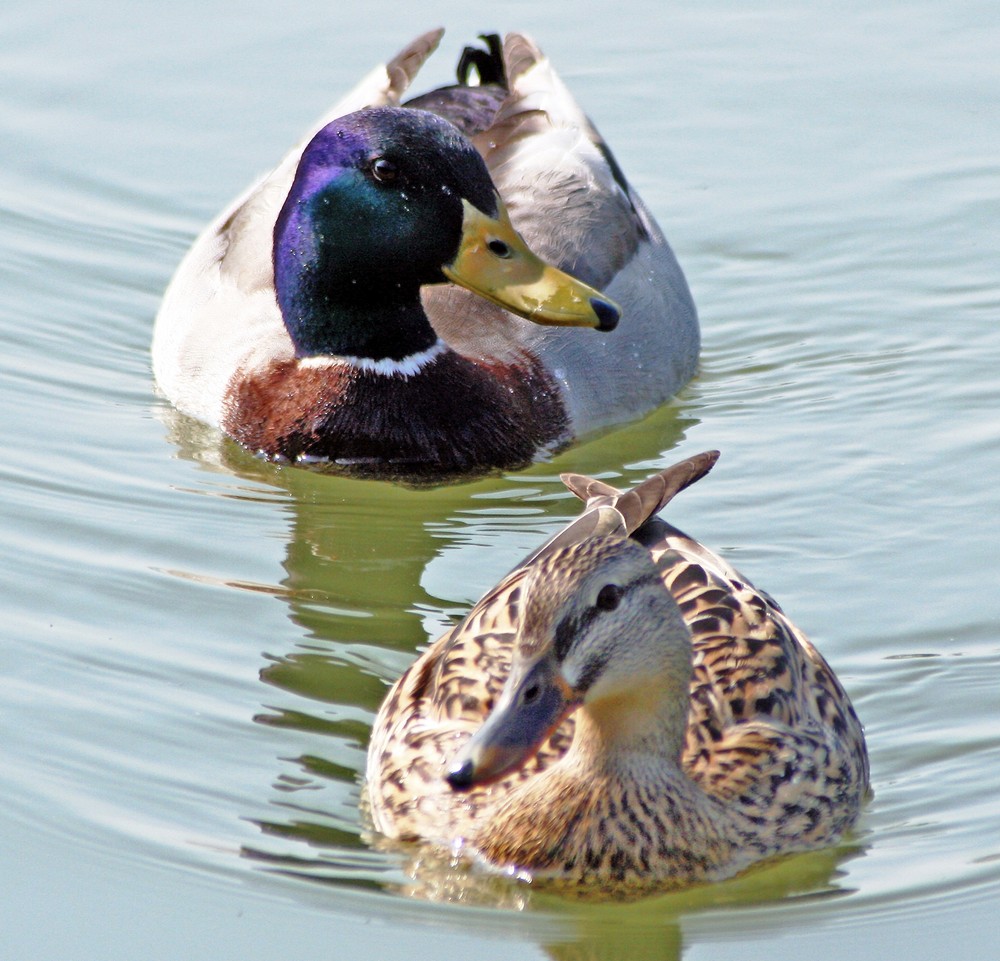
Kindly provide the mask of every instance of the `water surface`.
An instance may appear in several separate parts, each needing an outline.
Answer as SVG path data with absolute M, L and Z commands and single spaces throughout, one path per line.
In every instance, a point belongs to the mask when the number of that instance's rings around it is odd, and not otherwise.
M 21 958 L 333 957 L 770 958 L 991 957 L 1000 938 L 1000 675 L 997 475 L 1000 471 L 1000 338 L 996 227 L 1000 214 L 1000 24 L 993 4 L 971 1 L 805 6 L 711 2 L 687 9 L 649 2 L 575 9 L 518 2 L 484 12 L 442 1 L 431 16 L 377 1 L 352 16 L 324 3 L 189 3 L 137 11 L 120 0 L 92 6 L 54 1 L 0 14 L 0 277 L 0 408 L 4 413 L 0 723 L 3 730 L 0 955 Z M 264 465 L 172 411 L 152 390 L 147 346 L 161 290 L 195 233 L 365 71 L 437 21 L 450 30 L 429 81 L 445 82 L 459 48 L 482 29 L 527 29 L 542 44 L 608 140 L 676 247 L 700 309 L 704 338 L 702 372 L 671 406 L 524 471 L 424 492 Z M 836 850 L 792 858 L 734 881 L 628 905 L 574 906 L 510 886 L 482 892 L 475 904 L 434 903 L 417 896 L 402 860 L 366 844 L 358 808 L 367 732 L 386 687 L 427 643 L 576 508 L 556 476 L 575 469 L 627 484 L 697 449 L 724 451 L 713 474 L 670 506 L 670 520 L 718 550 L 778 599 L 833 663 L 868 728 L 875 794 L 855 835 Z

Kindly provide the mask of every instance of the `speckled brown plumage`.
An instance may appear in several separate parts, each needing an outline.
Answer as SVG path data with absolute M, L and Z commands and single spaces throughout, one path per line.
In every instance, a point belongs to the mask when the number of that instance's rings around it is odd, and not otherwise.
M 868 761 L 861 725 L 844 690 L 823 658 L 773 601 L 710 551 L 654 515 L 676 492 L 711 469 L 716 455 L 705 454 L 670 468 L 623 496 L 600 482 L 572 475 L 563 480 L 589 503 L 583 514 L 486 595 L 462 623 L 435 642 L 392 688 L 377 718 L 368 757 L 369 804 L 375 828 L 389 837 L 465 848 L 482 861 L 574 890 L 619 896 L 730 876 L 760 859 L 834 843 L 855 821 L 868 788 Z M 559 633 L 568 622 L 585 634 L 596 609 L 570 595 L 591 592 L 604 567 L 639 571 L 626 590 L 659 592 L 684 619 L 678 630 L 646 618 L 646 601 L 612 610 L 601 637 L 615 645 L 610 656 L 627 662 L 639 648 L 676 643 L 686 665 L 663 674 L 681 693 L 674 749 L 668 723 L 656 744 L 628 740 L 628 692 L 589 704 L 590 671 L 567 666 L 605 662 L 555 650 L 578 642 Z M 449 766 L 498 703 L 513 661 L 556 658 L 583 703 L 522 766 L 491 784 L 456 793 L 444 779 Z M 641 585 L 651 558 L 655 585 Z M 608 745 L 621 742 L 629 748 L 618 754 Z M 636 669 L 635 688 L 649 681 Z

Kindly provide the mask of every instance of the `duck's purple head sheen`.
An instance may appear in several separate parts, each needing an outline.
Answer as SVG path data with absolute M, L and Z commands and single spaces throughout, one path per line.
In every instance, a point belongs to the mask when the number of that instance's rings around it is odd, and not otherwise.
M 428 111 L 382 106 L 341 117 L 324 127 L 304 149 L 291 188 L 275 224 L 273 257 L 277 300 L 299 356 L 326 354 L 398 360 L 430 347 L 437 338 L 420 305 L 419 286 L 451 280 L 539 323 L 558 323 L 614 329 L 619 309 L 598 292 L 538 260 L 512 228 L 481 156 L 456 127 Z

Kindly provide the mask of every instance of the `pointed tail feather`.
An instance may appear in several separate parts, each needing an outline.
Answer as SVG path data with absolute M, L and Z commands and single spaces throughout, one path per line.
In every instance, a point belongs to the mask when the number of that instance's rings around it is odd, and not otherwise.
M 562 474 L 561 479 L 567 488 L 591 507 L 606 506 L 615 508 L 624 518 L 626 530 L 630 534 L 662 509 L 676 494 L 702 477 L 710 471 L 719 457 L 719 451 L 706 451 L 669 467 L 624 493 L 604 482 L 583 475 L 570 473 Z
M 435 29 L 422 34 L 414 40 L 387 62 L 385 69 L 389 79 L 389 97 L 394 102 L 398 102 L 424 63 L 436 49 L 444 33 L 444 29 Z

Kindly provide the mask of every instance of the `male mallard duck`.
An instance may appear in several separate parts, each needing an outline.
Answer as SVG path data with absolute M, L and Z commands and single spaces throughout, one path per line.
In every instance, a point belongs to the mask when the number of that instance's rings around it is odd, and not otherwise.
M 434 643 L 393 686 L 376 719 L 368 755 L 368 801 L 374 827 L 388 838 L 436 843 L 520 876 L 543 879 L 581 893 L 624 895 L 728 877 L 766 857 L 830 845 L 854 823 L 868 788 L 868 760 L 862 728 L 846 693 L 821 655 L 770 598 L 708 549 L 654 515 L 680 490 L 709 471 L 718 454 L 710 451 L 673 466 L 624 494 L 592 478 L 565 474 L 564 483 L 587 502 L 584 512 L 483 597 L 464 621 Z
M 490 52 L 467 49 L 458 73 L 462 82 L 400 105 L 403 93 L 442 35 L 438 30 L 417 39 L 333 108 L 309 137 L 211 224 L 181 262 L 157 316 L 152 352 L 155 375 L 163 392 L 182 412 L 222 429 L 251 450 L 282 460 L 333 460 L 377 472 L 443 474 L 522 464 L 586 431 L 639 415 L 673 394 L 694 373 L 699 341 L 695 311 L 680 268 L 658 228 L 611 155 L 536 47 L 522 35 L 490 40 Z M 547 325 L 587 326 L 613 332 L 604 337 Z M 581 280 L 544 265 L 520 237 L 542 255 Z M 474 65 L 483 83 L 465 83 Z

